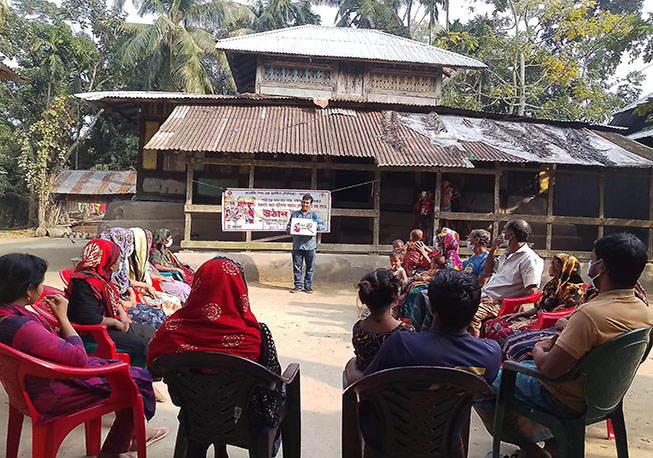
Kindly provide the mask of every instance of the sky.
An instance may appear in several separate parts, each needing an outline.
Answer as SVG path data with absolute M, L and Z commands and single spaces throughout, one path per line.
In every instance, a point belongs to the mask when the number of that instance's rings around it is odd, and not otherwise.
M 625 55 L 620 66 L 618 67 L 616 77 L 623 78 L 631 71 L 642 71 L 646 79 L 642 85 L 642 96 L 647 95 L 653 92 L 653 63 L 646 64 L 640 58 L 631 63 L 629 56 Z M 458 19 L 462 22 L 465 23 L 478 14 L 483 14 L 491 12 L 492 8 L 490 5 L 477 1 L 473 2 L 451 2 L 450 17 L 450 21 L 452 22 Z M 337 11 L 336 7 L 324 5 L 313 6 L 314 11 L 321 16 L 322 25 L 329 26 L 333 26 Z M 131 2 L 127 0 L 126 5 L 126 9 L 129 15 L 127 21 L 136 22 L 151 22 L 152 18 L 143 18 L 138 16 Z M 653 14 L 653 0 L 644 0 L 643 13 L 645 17 L 649 14 Z

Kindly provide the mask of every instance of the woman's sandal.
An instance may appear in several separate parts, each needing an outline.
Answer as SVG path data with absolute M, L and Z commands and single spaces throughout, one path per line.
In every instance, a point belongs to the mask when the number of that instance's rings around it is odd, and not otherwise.
M 152 444 L 166 437 L 169 432 L 169 428 L 165 427 L 159 427 L 161 428 L 153 429 L 154 433 L 150 437 L 146 437 L 146 447 L 148 447 Z M 130 451 L 137 451 L 137 444 L 135 440 L 132 440 L 132 445 L 131 443 Z

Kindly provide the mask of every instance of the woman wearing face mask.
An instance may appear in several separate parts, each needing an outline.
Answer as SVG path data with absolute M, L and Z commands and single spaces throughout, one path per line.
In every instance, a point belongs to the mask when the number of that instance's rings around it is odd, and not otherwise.
M 182 264 L 170 249 L 173 243 L 170 231 L 164 228 L 156 231 L 154 235 L 153 246 L 150 252 L 150 262 L 156 269 L 164 275 L 170 275 L 192 286 L 194 272 L 189 266 Z
M 481 229 L 474 229 L 469 235 L 467 241 L 467 247 L 473 251 L 473 255 L 467 260 L 462 263 L 463 270 L 471 273 L 478 277 L 482 287 L 488 279 L 484 274 L 485 263 L 488 255 L 487 246 L 490 244 L 491 236 L 488 231 Z

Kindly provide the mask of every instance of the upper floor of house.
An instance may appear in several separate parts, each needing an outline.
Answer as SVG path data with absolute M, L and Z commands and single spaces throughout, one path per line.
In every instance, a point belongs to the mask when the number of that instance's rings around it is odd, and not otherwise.
M 478 60 L 420 42 L 374 30 L 306 25 L 224 39 L 218 42 L 217 49 L 225 52 L 239 93 L 337 100 L 425 105 L 435 105 L 439 103 L 443 84 L 456 72 L 467 69 L 482 70 L 487 66 Z

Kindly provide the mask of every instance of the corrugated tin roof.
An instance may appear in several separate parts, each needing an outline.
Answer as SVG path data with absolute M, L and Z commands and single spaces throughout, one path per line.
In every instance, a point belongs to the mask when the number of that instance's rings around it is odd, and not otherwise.
M 653 92 L 652 92 L 647 95 L 632 103 L 613 113 L 613 116 L 619 113 L 625 112 L 633 109 L 639 105 L 642 104 L 647 103 L 650 98 L 653 98 Z
M 183 105 L 176 108 L 144 148 L 156 150 L 251 153 L 281 153 L 320 156 L 344 156 L 374 159 L 379 166 L 475 167 L 472 161 L 493 161 L 513 163 L 527 162 L 595 166 L 630 167 L 653 167 L 653 162 L 627 149 L 629 141 L 615 133 L 609 134 L 625 141 L 614 141 L 587 128 L 576 128 L 460 116 L 373 110 L 287 106 L 235 106 L 231 105 L 211 106 Z
M 68 170 L 58 174 L 54 183 L 52 193 L 57 194 L 101 195 L 130 194 L 135 194 L 136 190 L 136 181 L 137 175 L 135 171 L 97 171 L 75 170 Z
M 411 165 L 465 167 L 472 166 L 460 154 L 430 143 L 428 139 L 403 125 L 395 112 L 366 111 L 293 107 L 285 106 L 189 106 L 178 106 L 148 143 L 145 148 L 159 150 L 251 153 L 280 153 L 322 156 L 343 156 L 375 159 L 380 165 Z
M 387 62 L 407 63 L 456 68 L 481 69 L 488 68 L 485 64 L 475 59 L 409 39 L 393 35 L 376 30 L 341 27 L 331 27 L 311 25 L 305 25 L 223 39 L 218 41 L 216 49 L 226 51 L 244 52 L 264 54 L 289 55 Z
M 96 92 L 75 93 L 75 97 L 91 102 L 116 99 L 135 100 L 210 100 L 235 98 L 231 95 L 209 94 L 200 94 L 177 92 L 153 91 L 98 91 Z M 243 98 L 255 98 L 255 96 L 243 96 Z

